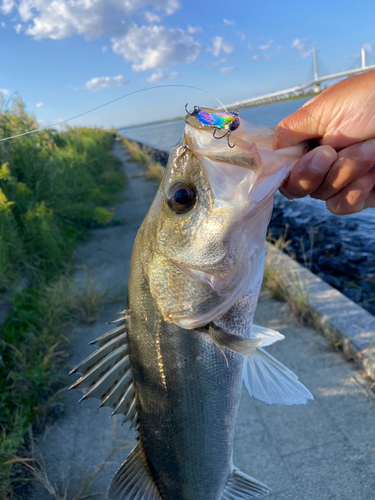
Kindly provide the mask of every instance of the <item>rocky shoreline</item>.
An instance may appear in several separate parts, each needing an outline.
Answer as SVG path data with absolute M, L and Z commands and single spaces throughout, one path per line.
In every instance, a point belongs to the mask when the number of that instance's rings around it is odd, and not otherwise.
M 274 241 L 280 238 L 289 243 L 284 250 L 297 261 L 372 314 L 375 315 L 375 248 L 368 245 L 368 239 L 363 235 L 358 234 L 358 223 L 344 217 L 335 217 L 329 215 L 322 220 L 319 216 L 312 213 L 307 216 L 299 211 L 299 207 L 293 208 L 287 207 L 288 201 L 284 201 L 280 196 L 276 200 L 270 224 L 270 238 Z

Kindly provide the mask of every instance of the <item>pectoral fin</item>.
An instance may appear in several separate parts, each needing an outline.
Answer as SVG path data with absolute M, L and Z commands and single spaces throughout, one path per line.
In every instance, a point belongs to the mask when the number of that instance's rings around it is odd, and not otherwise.
M 314 399 L 309 390 L 300 382 L 295 374 L 276 359 L 261 348 L 257 348 L 254 352 L 247 356 L 243 366 L 243 380 L 250 395 L 269 404 L 283 404 L 287 405 L 300 404 L 306 404 L 308 400 Z
M 222 352 L 223 348 L 230 350 L 238 354 L 245 356 L 251 353 L 260 345 L 262 341 L 261 337 L 253 339 L 248 339 L 232 334 L 227 334 L 222 331 L 216 327 L 210 326 L 208 330 L 212 340 Z
M 284 335 L 283 335 L 276 331 L 269 328 L 253 324 L 251 331 L 251 338 L 262 338 L 261 346 L 264 347 L 268 346 L 276 342 L 285 339 Z

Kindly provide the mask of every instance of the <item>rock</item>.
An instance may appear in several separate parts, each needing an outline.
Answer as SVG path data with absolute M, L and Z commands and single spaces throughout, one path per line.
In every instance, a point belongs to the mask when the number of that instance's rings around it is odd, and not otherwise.
M 371 314 L 375 316 L 375 303 L 369 303 L 365 305 L 362 306 L 367 310 Z
M 335 288 L 341 290 L 342 288 L 342 283 L 340 279 L 340 278 L 334 276 L 328 275 L 322 272 L 320 272 L 316 274 L 319 277 Z
M 362 300 L 362 290 L 359 288 L 352 287 L 348 288 L 344 288 L 342 291 L 342 293 L 346 295 L 348 298 L 354 302 L 358 303 L 359 302 Z
M 375 256 L 370 255 L 368 242 L 364 238 L 357 234 L 353 238 L 353 232 L 361 226 L 354 220 L 342 219 L 328 215 L 324 218 L 317 216 L 307 207 L 303 207 L 297 203 L 293 204 L 279 198 L 274 209 L 270 226 L 272 238 L 276 239 L 285 235 L 285 240 L 290 240 L 290 244 L 286 251 L 300 263 L 322 278 L 328 283 L 340 290 L 345 288 L 351 299 L 357 303 L 359 292 L 354 288 L 343 284 L 352 281 L 359 285 L 360 291 L 363 282 L 364 286 L 362 297 L 367 296 L 371 297 L 375 292 L 375 285 L 369 284 L 369 279 L 373 274 L 375 282 Z
M 357 268 L 353 265 L 348 262 L 343 261 L 338 257 L 331 257 L 321 256 L 318 260 L 318 265 L 324 270 L 328 270 L 331 272 L 328 274 L 341 275 L 345 275 L 349 277 L 358 277 L 359 273 Z
M 337 256 L 340 254 L 342 247 L 342 242 L 338 239 L 334 240 L 336 241 L 330 241 L 332 242 L 324 246 L 324 254 L 327 256 Z
M 345 255 L 350 262 L 357 263 L 362 263 L 367 261 L 368 260 L 368 256 L 366 254 L 350 251 L 351 250 L 346 250 L 345 253 Z
M 363 291 L 370 295 L 372 295 L 372 293 L 375 297 L 375 282 L 367 281 L 362 281 L 361 283 L 361 287 Z
M 307 250 L 305 253 L 305 258 L 307 262 L 314 262 L 314 261 L 318 262 L 319 257 L 323 254 L 324 250 L 320 248 L 314 248 Z

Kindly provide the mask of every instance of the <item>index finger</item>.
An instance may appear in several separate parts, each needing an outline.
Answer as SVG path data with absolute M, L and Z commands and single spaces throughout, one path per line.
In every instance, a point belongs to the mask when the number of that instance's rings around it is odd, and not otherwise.
M 308 103 L 291 115 L 283 119 L 278 125 L 276 129 L 273 145 L 274 150 L 296 145 L 305 140 L 309 140 L 323 137 L 324 131 L 319 111 L 315 108 L 313 114 L 309 108 L 310 100 Z

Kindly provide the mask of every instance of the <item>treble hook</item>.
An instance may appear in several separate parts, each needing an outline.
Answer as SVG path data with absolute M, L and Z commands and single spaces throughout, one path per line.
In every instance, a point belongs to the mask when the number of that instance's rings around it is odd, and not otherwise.
M 229 138 L 231 131 L 228 131 L 223 135 L 219 137 L 215 135 L 215 132 L 220 129 L 216 128 L 215 128 L 213 133 L 213 137 L 216 139 L 221 139 L 227 137 L 227 141 L 228 145 L 230 148 L 234 148 L 235 144 L 230 145 Z
M 198 106 L 194 106 L 193 111 L 191 112 L 189 112 L 187 108 L 188 104 L 189 103 L 186 103 L 185 108 L 186 113 L 191 116 L 195 116 L 195 115 L 199 109 L 199 107 Z

